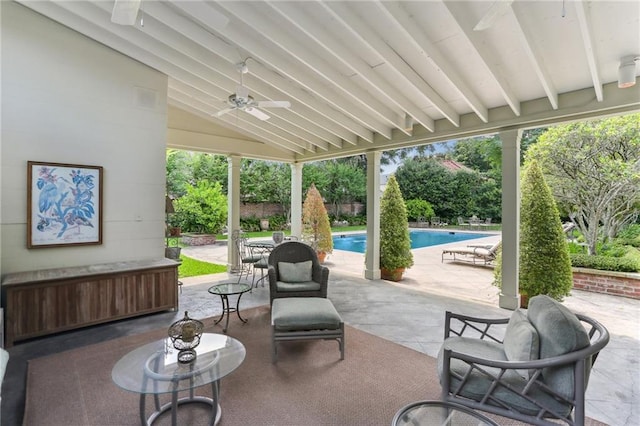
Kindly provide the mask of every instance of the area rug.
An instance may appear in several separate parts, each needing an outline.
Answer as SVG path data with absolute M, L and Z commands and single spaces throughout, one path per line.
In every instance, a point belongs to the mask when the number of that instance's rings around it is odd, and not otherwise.
M 337 341 L 284 342 L 278 345 L 278 363 L 271 363 L 269 308 L 265 306 L 241 312 L 248 322 L 244 325 L 233 316 L 227 334 L 243 342 L 248 353 L 242 365 L 221 381 L 220 403 L 222 410 L 221 426 L 242 425 L 389 425 L 398 409 L 410 402 L 427 399 L 438 400 L 440 393 L 435 359 L 410 349 L 347 326 L 345 359 L 341 362 Z M 139 346 L 166 337 L 166 328 L 157 331 L 117 339 L 29 361 L 24 426 L 80 425 L 84 426 L 113 425 L 139 425 L 139 395 L 119 389 L 111 379 L 112 366 L 125 354 Z M 201 404 L 190 404 L 179 407 L 178 425 L 207 425 L 209 412 Z M 205 319 L 205 332 L 221 332 L 220 327 L 213 325 L 213 318 Z M 155 424 L 170 425 L 170 416 L 162 415 Z M 210 396 L 210 386 L 198 388 L 198 394 Z M 152 406 L 152 398 L 147 397 L 147 409 Z

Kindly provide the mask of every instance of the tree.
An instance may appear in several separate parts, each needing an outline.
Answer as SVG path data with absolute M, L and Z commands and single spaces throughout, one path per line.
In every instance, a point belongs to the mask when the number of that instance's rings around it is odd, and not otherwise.
M 331 253 L 333 249 L 333 242 L 329 220 L 322 196 L 313 183 L 312 183 L 308 191 L 303 205 L 302 232 L 302 237 L 303 241 L 307 242 L 318 252 Z
M 413 258 L 409 233 L 406 206 L 395 177 L 392 175 L 387 182 L 385 190 L 381 199 L 380 210 L 380 267 L 384 270 L 391 272 L 400 268 L 410 268 L 413 264 Z
M 427 201 L 420 199 L 412 199 L 407 201 L 406 200 L 406 204 L 407 216 L 409 220 L 416 221 L 421 219 L 424 220 L 429 220 L 434 216 L 434 212 L 431 204 Z
M 568 295 L 573 284 L 571 264 L 566 240 L 555 201 L 537 162 L 533 160 L 527 164 L 521 184 L 520 251 L 519 286 L 521 293 L 529 298 L 539 294 L 544 294 L 561 301 L 563 297 Z M 496 267 L 494 284 L 501 285 L 501 261 Z
M 180 198 L 174 201 L 176 213 L 176 218 L 182 229 L 188 232 L 208 233 L 213 234 L 218 233 L 227 221 L 227 201 L 226 197 L 222 192 L 221 185 L 217 182 L 213 183 L 203 180 L 196 185 L 187 187 L 187 193 Z
M 325 161 L 325 171 L 327 175 L 328 182 L 323 192 L 327 201 L 333 205 L 333 213 L 335 217 L 339 217 L 340 213 L 340 205 L 344 203 L 350 203 L 363 199 L 366 193 L 366 178 L 364 170 L 348 162 Z
M 640 113 L 625 116 L 575 123 L 549 128 L 530 149 L 527 157 L 538 161 L 560 206 L 572 219 L 584 236 L 589 254 L 596 255 L 598 242 L 605 242 L 607 238 L 613 238 L 623 226 L 636 220 L 640 209 Z

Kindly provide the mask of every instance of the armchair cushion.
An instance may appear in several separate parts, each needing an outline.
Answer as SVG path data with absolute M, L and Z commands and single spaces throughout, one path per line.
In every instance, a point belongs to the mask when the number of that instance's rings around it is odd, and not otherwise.
M 566 354 L 582 349 L 590 345 L 590 339 L 585 329 L 576 315 L 560 303 L 545 295 L 539 295 L 530 299 L 528 309 L 528 319 L 536 329 L 540 338 L 540 359 L 548 358 Z M 573 383 L 575 382 L 574 371 L 571 366 L 563 367 L 547 368 L 542 371 L 545 383 L 562 395 L 570 399 L 574 397 Z
M 278 262 L 279 281 L 291 283 L 300 283 L 312 281 L 312 260 L 294 263 L 284 262 Z
M 524 312 L 518 309 L 512 313 L 506 329 L 503 343 L 504 347 L 504 351 L 508 360 L 513 361 L 527 361 L 539 359 L 539 337 L 536 329 L 532 326 Z
M 319 291 L 321 288 L 321 284 L 313 281 L 297 282 L 288 282 L 278 281 L 276 284 L 276 288 L 278 292 L 294 292 L 315 291 Z

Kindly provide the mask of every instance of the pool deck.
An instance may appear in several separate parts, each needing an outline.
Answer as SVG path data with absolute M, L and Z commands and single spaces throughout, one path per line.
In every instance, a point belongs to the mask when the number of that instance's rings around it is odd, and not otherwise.
M 492 285 L 493 268 L 461 262 L 441 261 L 442 249 L 470 244 L 492 244 L 500 240 L 500 233 L 493 236 L 412 250 L 414 254 L 414 265 L 407 270 L 402 281 L 398 283 L 380 280 L 364 280 L 364 254 L 335 250 L 324 263 L 330 268 L 329 296 L 347 324 L 435 357 L 443 340 L 444 310 L 475 316 L 494 317 L 508 317 L 511 312 L 498 307 L 499 289 Z M 610 343 L 601 353 L 591 375 L 587 393 L 587 416 L 614 426 L 638 426 L 640 415 L 640 368 L 638 357 L 640 350 L 640 300 L 574 290 L 563 302 L 571 310 L 595 318 L 607 327 L 611 335 Z M 227 264 L 227 241 L 221 241 L 212 246 L 184 247 L 183 255 L 219 264 Z M 198 294 L 213 282 L 224 280 L 228 275 L 223 273 L 182 279 L 185 289 L 180 302 L 188 303 L 191 293 Z M 243 306 L 248 307 L 268 303 L 268 286 L 255 289 L 243 299 Z M 192 303 L 202 305 L 203 315 L 218 308 L 210 302 L 203 305 L 205 298 L 195 296 Z

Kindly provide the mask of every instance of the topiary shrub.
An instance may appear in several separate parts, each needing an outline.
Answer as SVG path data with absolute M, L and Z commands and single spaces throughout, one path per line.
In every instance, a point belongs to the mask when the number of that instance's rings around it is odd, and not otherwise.
M 381 200 L 380 231 L 380 268 L 392 271 L 399 268 L 410 268 L 413 264 L 413 257 L 411 249 L 406 206 L 395 177 L 392 175 L 387 182 L 386 188 Z
M 333 243 L 329 219 L 322 196 L 315 186 L 315 184 L 311 184 L 303 204 L 302 231 L 302 240 L 310 244 L 317 252 L 331 253 L 333 249 Z
M 531 161 L 527 166 L 521 183 L 520 234 L 520 249 L 519 287 L 520 293 L 529 298 L 541 294 L 545 294 L 560 301 L 568 295 L 573 285 L 571 262 L 566 240 L 555 201 L 536 161 Z M 501 258 L 494 271 L 494 285 L 502 287 Z

